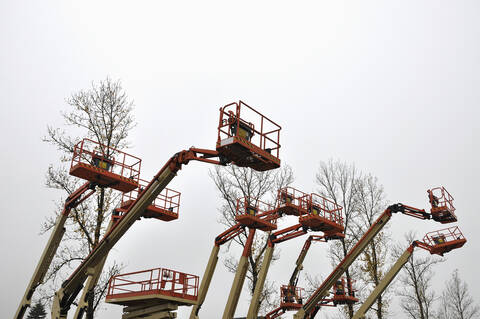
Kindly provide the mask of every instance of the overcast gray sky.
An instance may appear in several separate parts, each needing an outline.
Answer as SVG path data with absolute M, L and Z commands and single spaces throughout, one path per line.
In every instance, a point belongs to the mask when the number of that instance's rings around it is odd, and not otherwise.
M 57 150 L 40 141 L 48 125 L 61 125 L 60 111 L 67 109 L 64 100 L 70 94 L 108 76 L 119 79 L 136 105 L 135 114 L 138 125 L 131 135 L 132 153 L 142 158 L 143 177 L 152 177 L 173 153 L 191 146 L 214 148 L 219 106 L 242 99 L 283 126 L 281 160 L 294 168 L 297 189 L 315 191 L 314 176 L 321 160 L 336 158 L 355 163 L 359 169 L 375 174 L 384 186 L 389 200 L 427 208 L 426 188 L 443 185 L 453 194 L 461 228 L 469 241 L 464 248 L 447 255 L 447 261 L 437 268 L 435 288 L 440 294 L 446 279 L 457 267 L 476 301 L 480 303 L 480 282 L 478 275 L 478 211 L 479 151 L 480 3 L 476 1 L 282 1 L 133 1 L 0 1 L 0 73 L 1 191 L 0 272 L 2 276 L 0 317 L 9 318 L 14 313 L 47 239 L 39 235 L 40 225 L 53 211 L 60 194 L 44 187 L 44 175 L 49 164 L 58 161 Z M 182 192 L 181 215 L 179 220 L 169 223 L 148 220 L 138 222 L 117 245 L 110 256 L 127 265 L 126 271 L 165 266 L 202 276 L 215 236 L 223 230 L 217 221 L 218 194 L 208 176 L 208 164 L 190 163 L 170 185 Z M 220 263 L 202 312 L 204 318 L 219 318 L 224 306 L 233 277 Z M 272 268 L 268 276 L 280 284 L 288 279 L 303 238 L 281 246 L 282 257 Z M 433 222 L 413 221 L 405 216 L 394 216 L 390 224 L 394 238 L 400 238 L 411 228 L 420 234 L 444 227 Z M 333 269 L 325 256 L 326 246 L 316 245 L 305 263 L 306 272 L 326 276 Z M 101 313 L 100 318 L 120 318 L 121 307 L 111 306 Z M 244 314 L 248 306 L 245 292 L 236 313 Z M 189 308 L 179 311 L 179 318 L 186 318 Z M 394 304 L 395 318 L 404 317 Z

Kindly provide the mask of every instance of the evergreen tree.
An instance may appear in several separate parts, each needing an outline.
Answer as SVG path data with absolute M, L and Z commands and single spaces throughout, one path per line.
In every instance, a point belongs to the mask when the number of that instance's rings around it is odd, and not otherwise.
M 27 319 L 45 319 L 46 317 L 46 313 L 45 308 L 43 304 L 39 302 L 37 302 L 31 309 L 27 317 Z

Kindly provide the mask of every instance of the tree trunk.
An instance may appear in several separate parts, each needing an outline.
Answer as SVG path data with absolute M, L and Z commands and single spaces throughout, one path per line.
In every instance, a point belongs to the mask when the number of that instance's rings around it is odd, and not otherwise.
M 371 246 L 372 247 L 373 269 L 374 283 L 376 288 L 379 284 L 380 280 L 378 273 L 378 262 L 377 258 L 375 240 L 373 240 Z M 377 300 L 377 317 L 378 319 L 382 319 L 383 317 L 383 304 L 382 295 L 380 295 Z
M 97 211 L 98 211 L 96 224 L 94 236 L 94 244 L 92 249 L 98 244 L 100 237 L 101 227 L 103 222 L 104 216 L 105 189 L 102 187 L 100 190 L 100 196 L 98 202 L 98 206 Z M 87 304 L 86 319 L 93 319 L 94 315 L 95 307 L 94 308 L 95 295 L 92 289 L 88 294 L 87 300 Z
M 87 300 L 87 306 L 86 315 L 86 319 L 94 319 L 94 298 L 95 296 L 92 290 L 88 293 Z
M 353 305 L 349 303 L 347 304 L 348 308 L 348 316 L 350 319 L 353 318 L 354 312 Z M 347 279 L 347 283 L 350 283 L 351 281 L 350 273 L 348 267 L 345 272 Z M 344 241 L 342 240 L 343 253 L 344 257 L 345 258 L 348 252 L 347 251 L 346 246 Z M 354 292 L 353 293 L 351 285 L 347 284 L 348 295 L 353 296 Z
M 419 287 L 418 286 L 418 282 L 415 271 L 414 267 L 412 267 L 413 274 L 414 278 L 414 286 L 416 297 L 418 303 L 420 315 L 420 319 L 426 319 L 424 315 L 424 311 L 423 306 L 422 299 L 420 295 Z
M 105 193 L 105 189 L 102 187 L 100 190 L 100 195 L 98 203 L 98 207 L 97 209 L 98 211 L 96 225 L 94 236 L 94 245 L 92 249 L 98 244 L 100 237 L 101 227 L 103 222 L 104 216 L 104 207 Z

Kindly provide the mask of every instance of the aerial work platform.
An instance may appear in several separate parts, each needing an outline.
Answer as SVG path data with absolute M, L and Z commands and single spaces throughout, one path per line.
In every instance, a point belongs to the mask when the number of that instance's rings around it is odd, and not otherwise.
M 165 188 L 146 209 L 142 217 L 147 218 L 153 218 L 165 221 L 177 220 L 179 215 L 180 197 L 181 193 L 171 189 Z M 139 181 L 139 187 L 130 192 L 122 194 L 122 199 L 120 209 L 126 211 L 146 188 L 148 182 L 141 179 Z
M 286 187 L 278 190 L 277 201 L 277 212 L 282 215 L 289 215 L 300 216 L 308 213 L 308 194 L 291 187 Z
M 321 231 L 330 236 L 337 237 L 336 234 L 343 233 L 344 231 L 342 211 L 342 207 L 336 204 L 332 201 L 322 196 L 313 193 L 309 195 L 307 204 L 308 210 L 307 214 L 299 217 L 299 222 L 303 225 L 310 228 L 314 231 Z
M 331 300 L 334 306 L 339 305 L 352 304 L 357 303 L 359 299 L 355 297 L 355 293 L 356 289 L 354 289 L 352 285 L 352 281 L 347 280 L 344 276 L 341 279 L 337 280 L 333 287 L 333 296 Z M 349 292 L 353 295 L 350 295 L 346 292 Z M 348 284 L 348 289 L 346 285 L 346 284 Z
M 218 136 L 216 148 L 220 156 L 232 162 L 239 167 L 249 167 L 259 171 L 264 171 L 280 167 L 279 151 L 280 147 L 279 139 L 281 127 L 240 100 L 220 108 L 220 115 L 218 131 Z
M 448 228 L 444 229 L 427 233 L 423 239 L 423 244 L 424 242 L 428 246 L 427 250 L 429 250 L 431 254 L 437 254 L 443 256 L 443 254 L 449 252 L 454 249 L 460 248 L 466 243 L 466 239 L 458 227 L 458 226 Z
M 441 223 L 449 223 L 456 222 L 457 218 L 455 214 L 455 208 L 453 205 L 453 197 L 449 193 L 444 187 L 438 187 L 427 191 L 429 199 L 431 206 L 431 211 L 432 219 Z
M 423 241 L 414 240 L 408 248 L 399 256 L 397 260 L 383 277 L 354 315 L 352 319 L 365 319 L 365 315 L 378 298 L 390 284 L 409 260 L 414 251 L 415 247 L 419 247 L 428 251 L 432 254 L 437 254 L 442 255 L 454 249 L 460 248 L 465 244 L 466 240 L 461 233 L 458 227 L 452 227 L 448 229 L 429 233 L 424 237 Z
M 280 289 L 280 306 L 266 314 L 265 319 L 273 319 L 282 316 L 285 312 L 289 311 L 296 310 L 302 307 L 304 290 L 303 288 L 286 285 L 282 285 Z
M 303 303 L 303 300 L 304 288 L 298 287 L 294 287 L 286 285 L 282 285 L 280 290 L 281 294 L 280 295 L 281 297 L 280 306 L 285 308 L 289 310 L 297 309 L 300 308 Z
M 258 229 L 264 231 L 269 231 L 277 229 L 276 221 L 278 216 L 272 206 L 266 203 L 256 199 L 239 198 L 237 200 L 236 211 L 236 215 L 235 220 L 245 226 L 251 228 Z
M 199 276 L 188 274 L 164 268 L 156 268 L 152 269 L 113 276 L 110 280 L 108 290 L 106 297 L 106 302 L 136 308 L 157 306 L 165 304 L 172 304 L 177 306 L 188 305 L 194 305 L 197 301 Z
M 192 147 L 175 153 L 168 159 L 144 190 L 139 190 L 135 200 L 129 206 L 125 204 L 124 208 L 117 207 L 112 217 L 116 221 L 90 253 L 70 275 L 56 292 L 53 298 L 50 316 L 55 319 L 65 319 L 72 305 L 82 290 L 83 284 L 87 281 L 86 288 L 103 266 L 103 262 L 110 251 L 138 219 L 145 217 L 173 220 L 177 216 L 170 216 L 167 211 L 149 213 L 148 208 L 175 177 L 182 167 L 193 161 L 225 166 L 230 163 L 263 171 L 279 167 L 279 137 L 280 127 L 242 102 L 231 104 L 232 112 L 225 107 L 221 109 L 218 130 L 217 149 L 213 150 Z M 71 175 L 88 180 L 87 186 L 104 188 L 108 187 L 123 192 L 130 192 L 139 187 L 141 159 L 88 139 L 84 139 L 74 146 L 73 155 L 70 171 Z M 57 248 L 65 229 L 63 226 L 68 214 L 68 208 L 67 213 L 58 218 L 50 240 L 23 298 L 14 318 L 21 319 L 30 304 L 32 295 L 45 273 Z M 249 229 L 249 237 L 253 243 L 256 228 Z M 247 248 L 242 256 L 246 259 L 251 249 Z M 185 303 L 193 303 L 187 297 L 180 299 Z M 169 211 L 175 207 L 159 205 Z M 86 304 L 84 299 L 78 307 L 83 308 Z M 265 221 L 269 221 L 271 217 L 264 215 Z M 137 295 L 139 301 L 146 296 Z M 265 229 L 272 228 L 267 223 Z M 121 297 L 130 298 L 123 294 Z M 150 292 L 150 296 L 157 295 Z M 166 294 L 159 294 L 165 298 Z M 118 302 L 122 299 L 114 299 Z
M 139 183 L 140 170 L 141 166 L 141 159 L 126 153 L 85 138 L 75 145 L 71 163 L 70 174 L 71 175 L 93 182 L 102 187 L 109 187 L 124 192 L 128 192 L 133 190 L 138 187 Z
M 316 306 L 315 314 L 322 307 L 328 306 L 331 307 L 335 307 L 338 305 L 346 305 L 358 303 L 359 299 L 355 297 L 355 293 L 357 290 L 353 288 L 353 281 L 349 280 L 344 277 L 342 277 L 336 281 L 332 287 L 331 296 L 326 298 L 321 299 L 319 303 Z

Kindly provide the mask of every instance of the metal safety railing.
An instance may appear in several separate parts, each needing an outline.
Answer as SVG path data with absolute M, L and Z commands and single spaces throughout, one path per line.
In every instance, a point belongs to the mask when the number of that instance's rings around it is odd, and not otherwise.
M 222 140 L 234 136 L 239 137 L 267 152 L 277 158 L 279 157 L 280 141 L 280 133 L 281 127 L 277 124 L 242 101 L 238 101 L 227 105 L 220 109 L 220 115 L 218 131 L 218 143 Z
M 303 302 L 303 295 L 305 291 L 305 289 L 300 287 L 295 287 L 287 285 L 282 285 L 280 289 L 281 305 L 285 303 L 297 303 L 295 302 L 301 303 L 302 300 Z
M 337 224 L 343 226 L 344 222 L 342 211 L 342 207 L 338 205 L 334 202 L 318 194 L 313 193 L 309 195 L 308 204 L 308 213 L 311 215 L 315 215 L 320 216 Z
M 176 296 L 183 298 L 196 298 L 198 294 L 199 277 L 198 276 L 164 268 L 155 268 L 153 269 L 121 274 L 111 277 L 108 288 L 107 298 L 118 297 L 121 295 L 136 295 L 149 294 L 152 292 Z
M 306 210 L 308 208 L 308 204 L 309 194 L 303 192 L 292 187 L 286 187 L 278 190 L 277 201 L 277 206 L 288 204 L 293 205 Z
M 181 193 L 177 191 L 167 188 L 165 188 L 155 199 L 152 203 L 154 207 L 166 210 L 177 216 L 179 212 L 180 200 Z M 122 203 L 126 203 L 135 201 L 138 197 L 141 194 L 148 184 L 148 181 L 139 178 L 139 187 L 130 192 L 122 194 Z
M 453 214 L 455 210 L 455 208 L 453 205 L 453 201 L 454 199 L 452 195 L 442 186 L 443 187 L 437 187 L 432 189 L 428 191 L 429 195 L 429 200 L 433 208 L 441 207 L 445 207 Z
M 354 285 L 356 281 L 354 280 L 347 280 L 347 278 L 343 277 L 342 277 L 333 285 L 332 289 L 334 295 L 346 295 L 348 292 L 353 293 L 357 291 L 354 287 Z
M 270 223 L 276 225 L 278 216 L 273 213 L 275 208 L 271 205 L 260 200 L 252 198 L 246 198 L 245 197 L 237 199 L 236 210 L 236 217 L 243 216 L 247 216 L 256 217 L 262 220 Z
M 111 147 L 99 143 L 89 139 L 85 138 L 74 146 L 73 155 L 71 163 L 71 169 L 80 164 L 85 164 L 93 166 L 107 172 L 112 173 L 131 180 L 137 184 L 139 180 L 141 167 L 141 159 L 137 157 Z
M 430 246 L 434 246 L 447 243 L 452 241 L 465 239 L 463 234 L 457 226 L 455 226 L 444 229 L 430 232 L 425 235 L 423 239 L 424 243 Z

